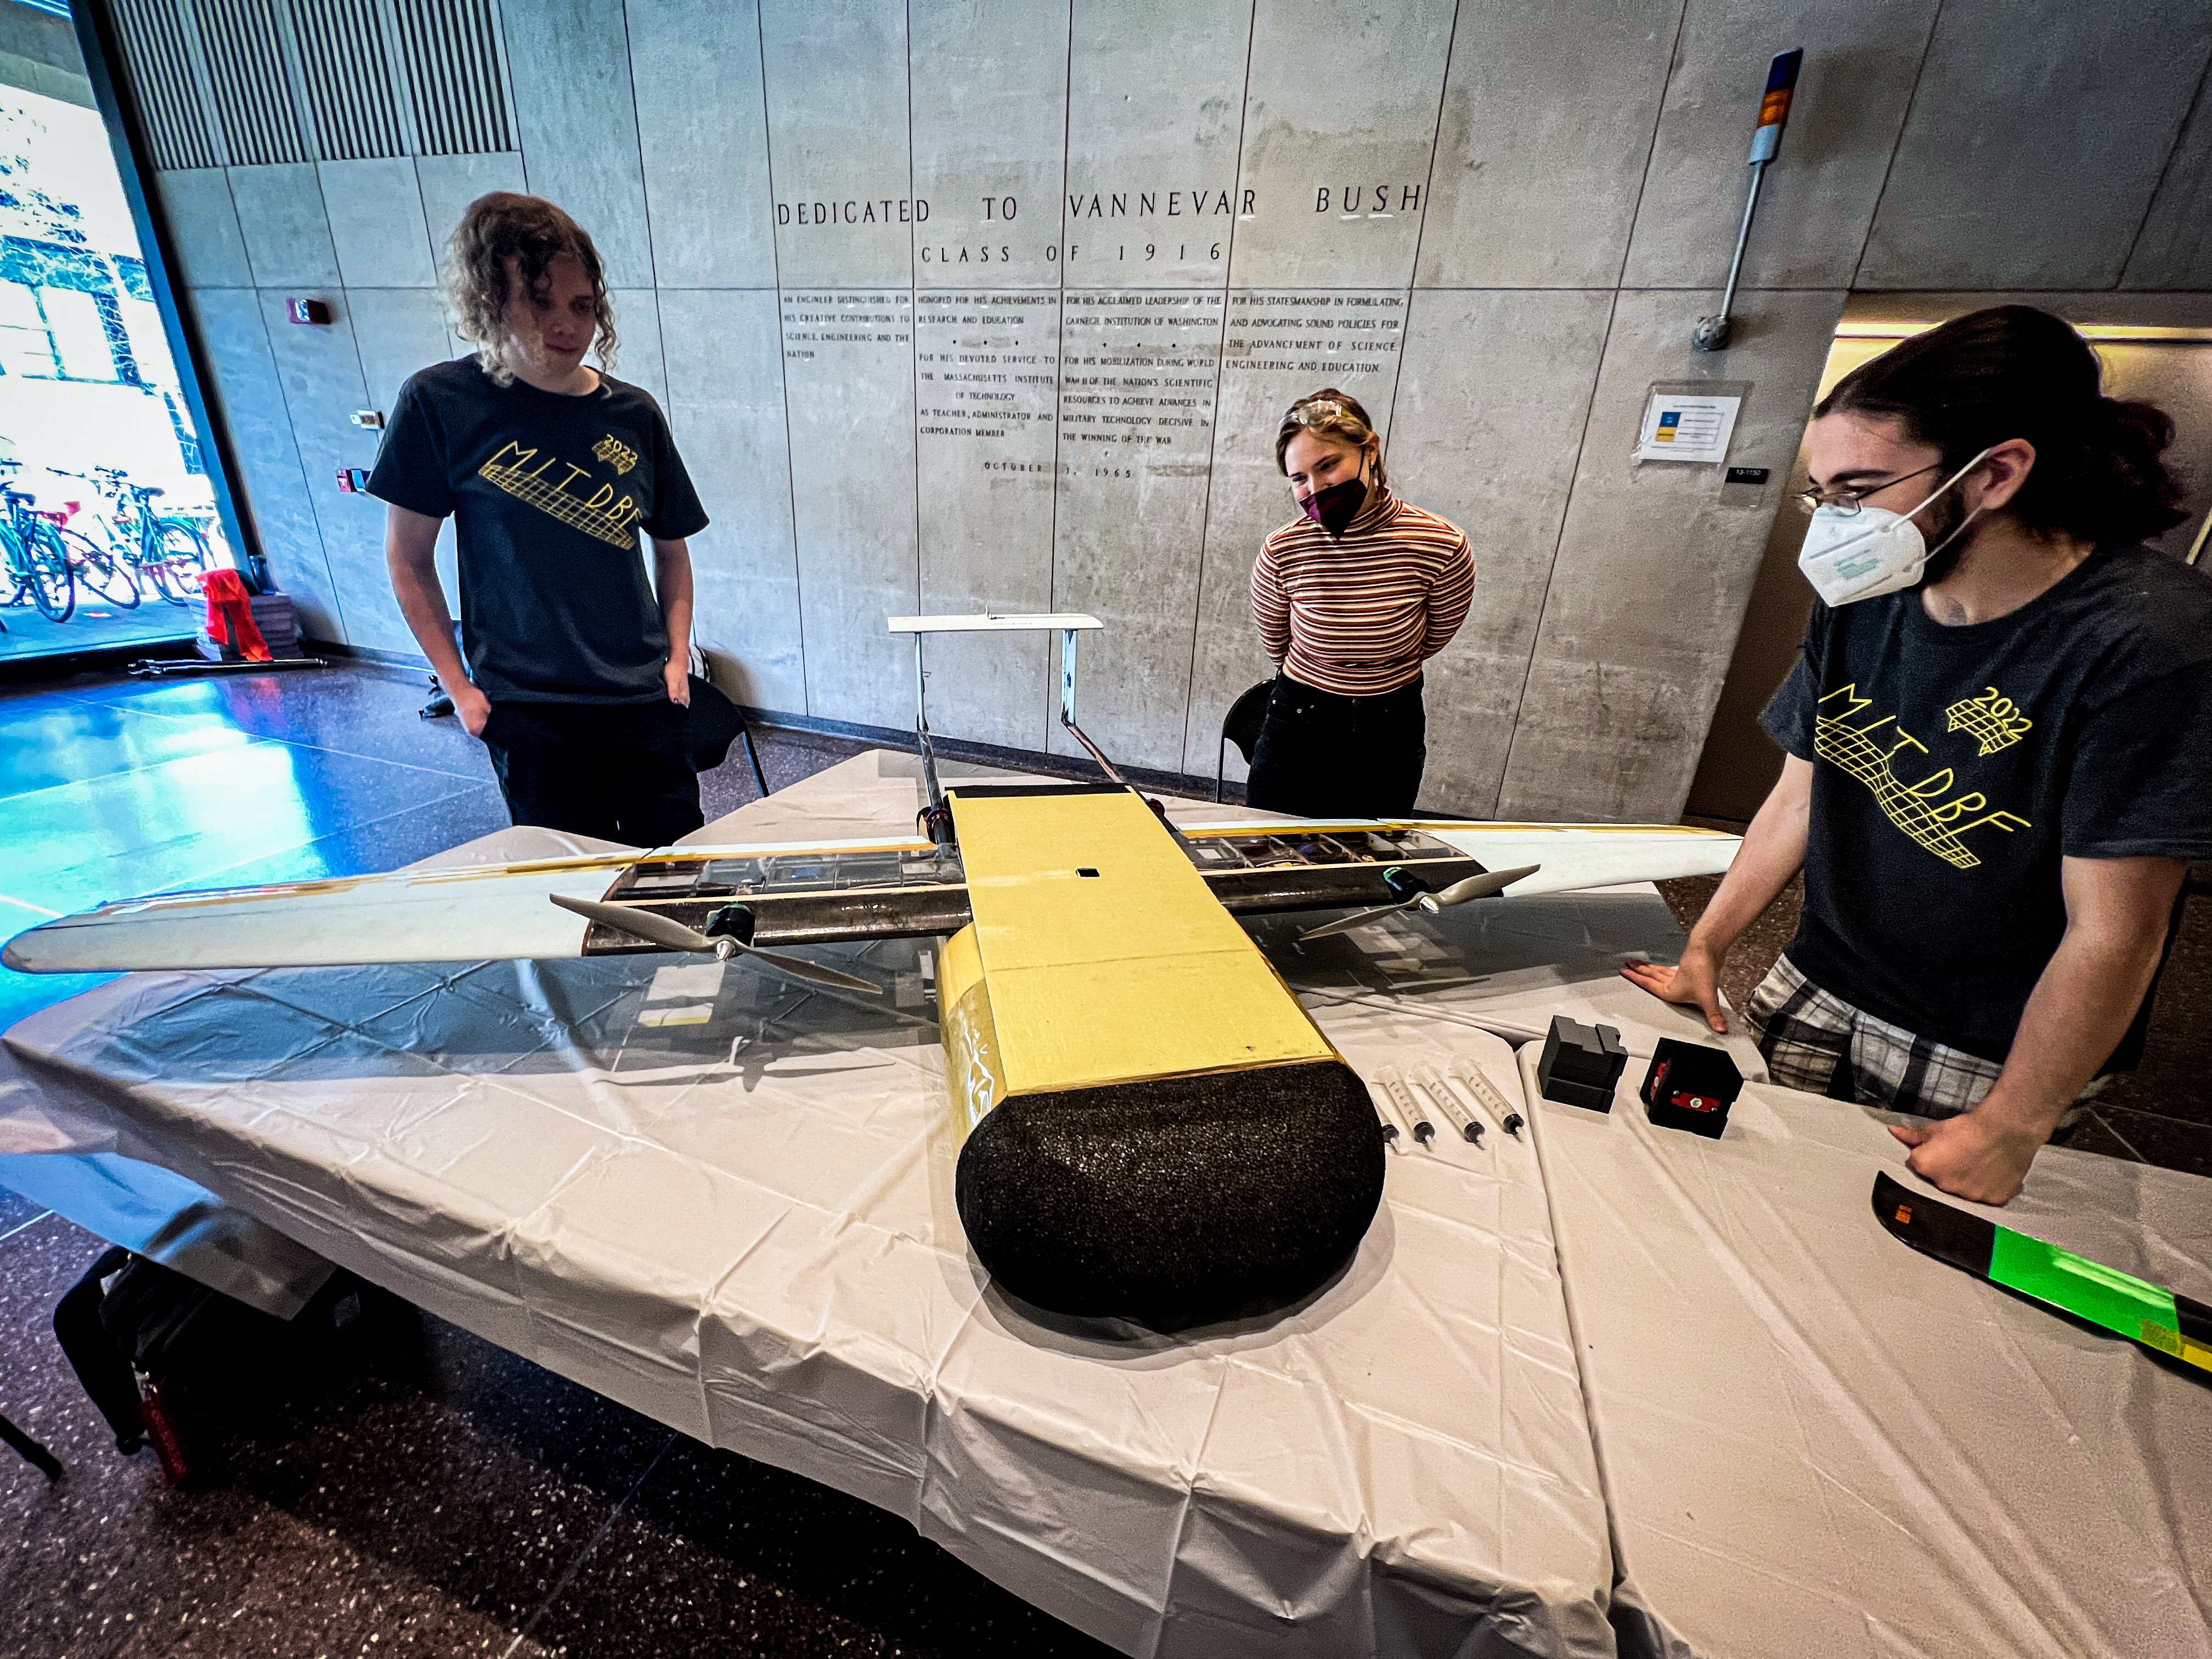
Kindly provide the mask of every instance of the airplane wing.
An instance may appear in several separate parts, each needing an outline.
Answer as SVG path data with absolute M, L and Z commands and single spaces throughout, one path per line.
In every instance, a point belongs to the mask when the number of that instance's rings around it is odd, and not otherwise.
M 26 973 L 272 967 L 568 957 L 651 951 L 663 947 L 554 906 L 553 896 L 649 908 L 702 933 L 717 908 L 741 903 L 754 915 L 753 943 L 764 946 L 955 933 L 973 918 L 958 850 L 914 837 L 881 840 L 668 848 L 135 897 L 52 921 L 16 936 L 0 954 L 8 966 Z M 1493 871 L 1537 866 L 1504 890 L 1508 897 L 1723 871 L 1739 844 L 1737 837 L 1680 826 L 1557 825 L 1453 821 L 1289 821 L 1279 819 L 1182 828 L 1182 845 L 1221 904 L 1237 915 L 1389 905 L 1403 896 L 1392 872 L 1408 872 L 1433 890 Z

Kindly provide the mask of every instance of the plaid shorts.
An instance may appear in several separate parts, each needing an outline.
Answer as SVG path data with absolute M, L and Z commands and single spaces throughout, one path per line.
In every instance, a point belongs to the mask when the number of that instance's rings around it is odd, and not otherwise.
M 1754 992 L 1744 1012 L 1776 1085 L 1931 1119 L 1955 1115 L 1976 1105 L 1995 1084 L 2002 1066 L 1877 1018 L 1810 982 L 1784 955 Z

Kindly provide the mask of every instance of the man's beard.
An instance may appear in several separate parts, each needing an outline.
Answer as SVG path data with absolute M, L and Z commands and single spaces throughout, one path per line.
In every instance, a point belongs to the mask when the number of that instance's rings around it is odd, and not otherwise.
M 1940 583 L 1955 570 L 1972 538 L 1960 532 L 1969 512 L 1955 495 L 1947 497 L 1939 510 L 1943 521 L 1940 526 L 1923 525 L 1923 534 L 1929 545 L 1941 549 L 1928 558 L 1913 591 L 1922 590 Z

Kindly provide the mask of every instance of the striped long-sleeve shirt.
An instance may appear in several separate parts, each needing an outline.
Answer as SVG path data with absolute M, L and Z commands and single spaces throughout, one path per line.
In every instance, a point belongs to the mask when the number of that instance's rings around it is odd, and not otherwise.
M 1443 518 L 1377 489 L 1340 540 L 1303 516 L 1268 535 L 1254 568 L 1251 581 L 1255 616 L 1267 654 L 1295 680 L 1319 690 L 1353 697 L 1377 696 L 1408 684 L 1456 633 L 1470 609 L 1475 579 L 1474 563 L 1466 532 Z

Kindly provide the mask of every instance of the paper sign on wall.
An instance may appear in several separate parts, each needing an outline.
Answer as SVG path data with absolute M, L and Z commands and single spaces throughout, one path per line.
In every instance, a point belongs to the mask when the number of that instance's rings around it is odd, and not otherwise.
M 1637 453 L 1638 459 L 1715 464 L 1724 459 L 1742 399 L 1740 396 L 1686 395 L 1656 390 L 1651 392 L 1643 422 Z

